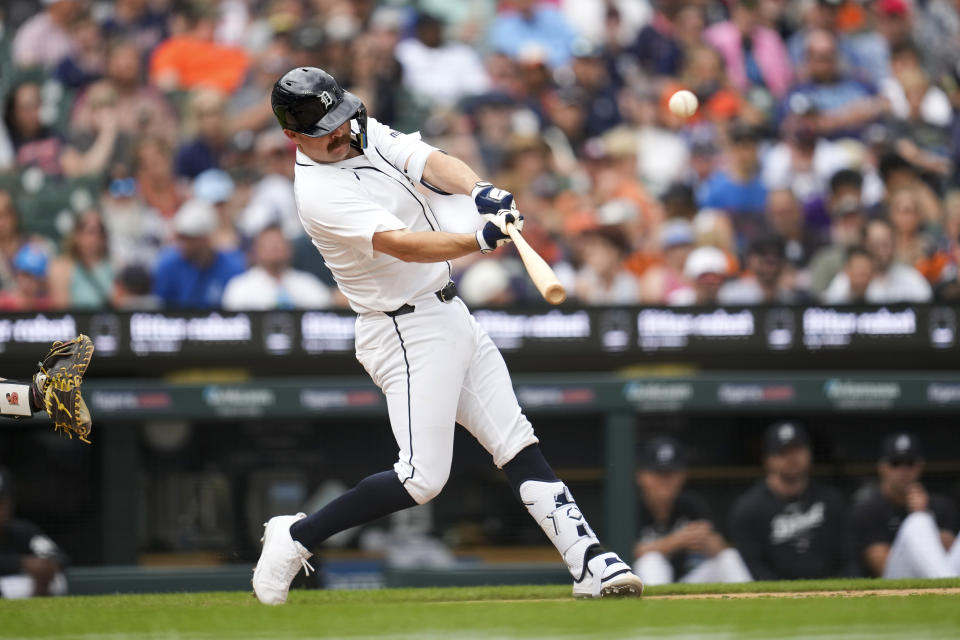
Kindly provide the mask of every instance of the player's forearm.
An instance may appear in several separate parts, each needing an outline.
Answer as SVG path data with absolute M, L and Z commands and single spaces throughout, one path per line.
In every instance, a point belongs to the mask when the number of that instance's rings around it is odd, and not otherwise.
M 373 241 L 374 250 L 391 255 L 405 262 L 415 262 L 428 263 L 455 259 L 479 251 L 479 246 L 475 234 L 458 234 L 446 232 L 413 232 L 405 230 L 382 232 L 374 234 Z
M 423 180 L 431 185 L 449 193 L 469 195 L 475 185 L 481 178 L 465 163 L 457 158 L 435 150 L 428 156 L 423 173 Z

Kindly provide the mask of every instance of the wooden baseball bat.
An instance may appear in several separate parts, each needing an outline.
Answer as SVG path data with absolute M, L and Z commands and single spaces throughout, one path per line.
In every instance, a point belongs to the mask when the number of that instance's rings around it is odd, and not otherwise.
M 558 305 L 565 301 L 567 295 L 565 289 L 548 263 L 531 247 L 512 223 L 507 223 L 506 228 L 508 234 L 515 244 L 526 269 L 532 281 L 545 300 L 551 304 Z

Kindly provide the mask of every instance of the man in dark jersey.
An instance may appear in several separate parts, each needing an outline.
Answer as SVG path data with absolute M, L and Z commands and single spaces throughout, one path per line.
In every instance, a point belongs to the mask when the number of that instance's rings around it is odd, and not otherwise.
M 769 580 L 819 578 L 842 575 L 844 566 L 843 542 L 844 508 L 840 495 L 834 490 L 810 481 L 811 457 L 810 439 L 804 428 L 795 422 L 780 422 L 771 426 L 764 435 L 765 476 L 736 501 L 730 514 L 729 533 L 755 580 Z
M 25 520 L 13 518 L 12 486 L 9 472 L 0 466 L 0 598 L 20 598 L 34 596 L 65 594 L 66 590 L 66 579 L 60 571 L 65 561 L 65 557 L 54 542 L 40 531 L 34 524 Z
M 673 582 L 749 582 L 751 577 L 737 551 L 731 548 L 716 530 L 710 510 L 702 497 L 684 488 L 686 480 L 686 455 L 679 442 L 669 437 L 658 437 L 647 442 L 640 452 L 636 479 L 640 494 L 638 513 L 639 538 L 635 548 L 634 572 L 647 584 L 663 584 Z
M 902 432 L 892 434 L 885 438 L 878 466 L 879 484 L 853 507 L 850 518 L 851 555 L 858 572 L 864 575 L 891 578 L 932 578 L 957 576 L 960 571 L 960 546 L 955 541 L 958 523 L 956 509 L 946 497 L 928 493 L 920 482 L 924 464 L 921 444 L 913 434 Z

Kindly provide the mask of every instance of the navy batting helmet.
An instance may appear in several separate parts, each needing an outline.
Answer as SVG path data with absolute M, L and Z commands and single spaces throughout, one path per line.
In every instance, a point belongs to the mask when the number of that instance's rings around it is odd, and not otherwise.
M 367 111 L 361 100 L 353 94 L 342 89 L 333 76 L 316 67 L 299 67 L 289 71 L 275 83 L 271 96 L 272 108 L 277 119 L 282 127 L 310 137 L 319 137 L 329 134 L 349 119 L 356 118 L 359 126 L 361 146 L 366 147 Z

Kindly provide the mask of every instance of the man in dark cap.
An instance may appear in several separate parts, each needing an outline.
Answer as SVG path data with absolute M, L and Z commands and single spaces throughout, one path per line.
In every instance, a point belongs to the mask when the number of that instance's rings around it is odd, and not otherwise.
M 65 562 L 65 557 L 54 542 L 40 531 L 33 523 L 13 517 L 12 479 L 10 473 L 0 466 L 0 598 L 22 598 L 34 596 L 59 595 L 66 593 L 66 580 L 60 571 Z
M 923 450 L 918 439 L 912 433 L 900 432 L 885 437 L 878 465 L 879 486 L 853 507 L 850 518 L 851 552 L 859 570 L 866 575 L 890 578 L 921 578 L 956 577 L 960 571 L 960 546 L 954 543 L 958 524 L 955 506 L 944 496 L 929 493 L 920 482 L 924 464 Z
M 647 442 L 640 451 L 636 479 L 640 492 L 639 515 L 639 538 L 635 547 L 634 572 L 647 584 L 663 584 L 673 582 L 750 582 L 751 577 L 738 552 L 730 547 L 716 530 L 710 510 L 702 497 L 684 488 L 686 480 L 686 454 L 679 442 L 670 437 L 656 437 Z
M 766 475 L 735 502 L 730 515 L 729 535 L 756 580 L 822 578 L 841 575 L 843 567 L 843 503 L 839 494 L 834 490 L 811 481 L 810 474 L 812 457 L 809 435 L 799 423 L 786 421 L 770 425 L 764 437 L 764 464 Z

